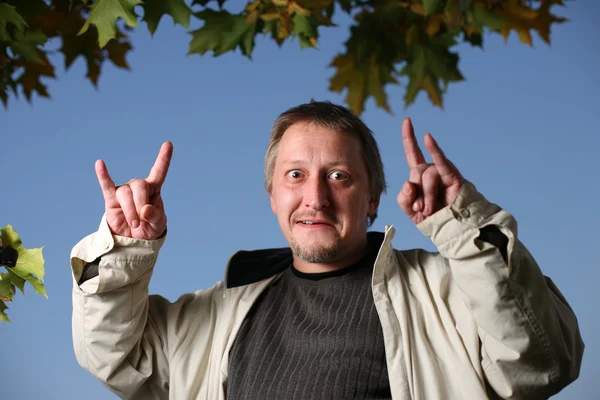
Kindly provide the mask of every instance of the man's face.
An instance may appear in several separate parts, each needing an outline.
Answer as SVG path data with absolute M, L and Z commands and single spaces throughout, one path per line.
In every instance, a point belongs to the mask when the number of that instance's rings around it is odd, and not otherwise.
M 298 123 L 288 128 L 282 137 L 275 165 L 270 196 L 271 207 L 289 244 L 295 255 L 305 262 L 322 264 L 327 263 L 354 262 L 350 258 L 362 251 L 366 243 L 367 217 L 376 211 L 379 199 L 371 200 L 368 175 L 358 139 L 348 134 L 332 131 L 314 124 Z

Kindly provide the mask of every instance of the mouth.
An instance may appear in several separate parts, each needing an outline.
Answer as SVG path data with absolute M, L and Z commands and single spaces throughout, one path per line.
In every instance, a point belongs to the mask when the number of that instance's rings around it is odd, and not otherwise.
M 300 220 L 296 222 L 296 225 L 298 225 L 304 228 L 321 228 L 328 227 L 332 226 L 332 224 L 324 220 L 315 220 L 312 219 L 308 220 Z

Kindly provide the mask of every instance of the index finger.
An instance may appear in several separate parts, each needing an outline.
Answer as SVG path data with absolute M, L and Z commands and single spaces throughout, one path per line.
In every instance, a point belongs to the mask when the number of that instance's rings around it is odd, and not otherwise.
M 97 160 L 95 164 L 95 169 L 96 173 L 102 192 L 107 207 L 118 207 L 119 204 L 116 198 L 116 189 L 114 183 L 109 174 L 107 168 L 105 164 L 102 160 Z
M 148 183 L 156 185 L 160 187 L 164 182 L 166 178 L 170 164 L 173 152 L 173 146 L 171 142 L 166 142 L 162 145 L 156 160 L 149 174 L 147 179 L 146 179 Z
M 412 123 L 409 118 L 404 118 L 402 125 L 402 139 L 405 152 L 408 164 L 411 169 L 421 164 L 425 163 L 425 159 L 416 139 Z

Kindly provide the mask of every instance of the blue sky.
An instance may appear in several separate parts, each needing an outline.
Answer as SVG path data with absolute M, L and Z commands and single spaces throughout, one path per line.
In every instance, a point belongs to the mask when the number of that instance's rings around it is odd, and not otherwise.
M 25 296 L 18 295 L 8 310 L 12 323 L 0 326 L 0 339 L 3 345 L 0 367 L 2 399 L 67 399 L 84 397 L 88 400 L 115 398 L 76 363 L 71 342 L 71 301 L 70 250 L 82 237 L 95 231 L 103 212 L 103 200 L 94 172 L 94 160 L 103 158 L 116 184 L 147 175 L 163 140 L 174 142 L 174 156 L 163 192 L 169 220 L 169 234 L 149 289 L 174 301 L 182 293 L 208 287 L 223 277 L 226 260 L 236 250 L 286 245 L 262 187 L 262 165 L 271 123 L 283 109 L 314 99 L 342 102 L 343 97 L 326 91 L 333 71 L 326 67 L 347 36 L 347 19 L 339 18 L 340 27 L 323 30 L 318 50 L 300 50 L 297 41 L 280 48 L 267 40 L 258 40 L 252 62 L 234 53 L 217 58 L 186 55 L 189 36 L 165 18 L 153 39 L 144 28 L 133 33 L 134 50 L 129 57 L 132 73 L 105 65 L 97 90 L 84 80 L 85 66 L 80 59 L 68 73 L 58 71 L 59 79 L 49 84 L 52 100 L 35 98 L 31 105 L 22 98 L 11 102 L 8 110 L 0 109 L 0 141 L 3 191 L 0 202 L 0 227 L 11 223 L 28 247 L 45 246 L 47 301 L 27 287 Z M 460 67 L 468 80 L 449 87 L 443 111 L 433 107 L 422 93 L 412 107 L 404 110 L 401 86 L 388 89 L 393 116 L 377 108 L 369 101 L 363 119 L 373 129 L 380 144 L 389 187 L 372 230 L 382 230 L 386 224 L 396 226 L 395 248 L 433 247 L 400 210 L 394 198 L 408 174 L 400 136 L 401 118 L 411 116 L 421 143 L 424 133 L 431 132 L 449 157 L 486 197 L 516 215 L 521 239 L 537 259 L 544 273 L 553 279 L 577 313 L 586 348 L 580 379 L 559 394 L 556 399 L 589 399 L 596 398 L 600 350 L 598 317 L 600 270 L 595 252 L 600 236 L 598 161 L 600 115 L 596 16 L 600 14 L 599 2 L 569 2 L 567 8 L 556 10 L 571 21 L 553 29 L 551 48 L 535 36 L 533 50 L 521 44 L 514 33 L 507 44 L 497 35 L 486 36 L 485 51 L 460 45 Z

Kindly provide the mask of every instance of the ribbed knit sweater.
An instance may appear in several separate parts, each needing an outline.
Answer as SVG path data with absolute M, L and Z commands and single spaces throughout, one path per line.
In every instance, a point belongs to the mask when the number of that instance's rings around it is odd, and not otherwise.
M 372 296 L 371 279 L 375 254 L 371 253 L 356 264 L 338 271 L 319 274 L 304 274 L 292 266 L 273 284 L 259 298 L 243 323 L 231 351 L 227 387 L 228 400 L 265 399 L 391 399 L 385 356 L 382 330 Z

